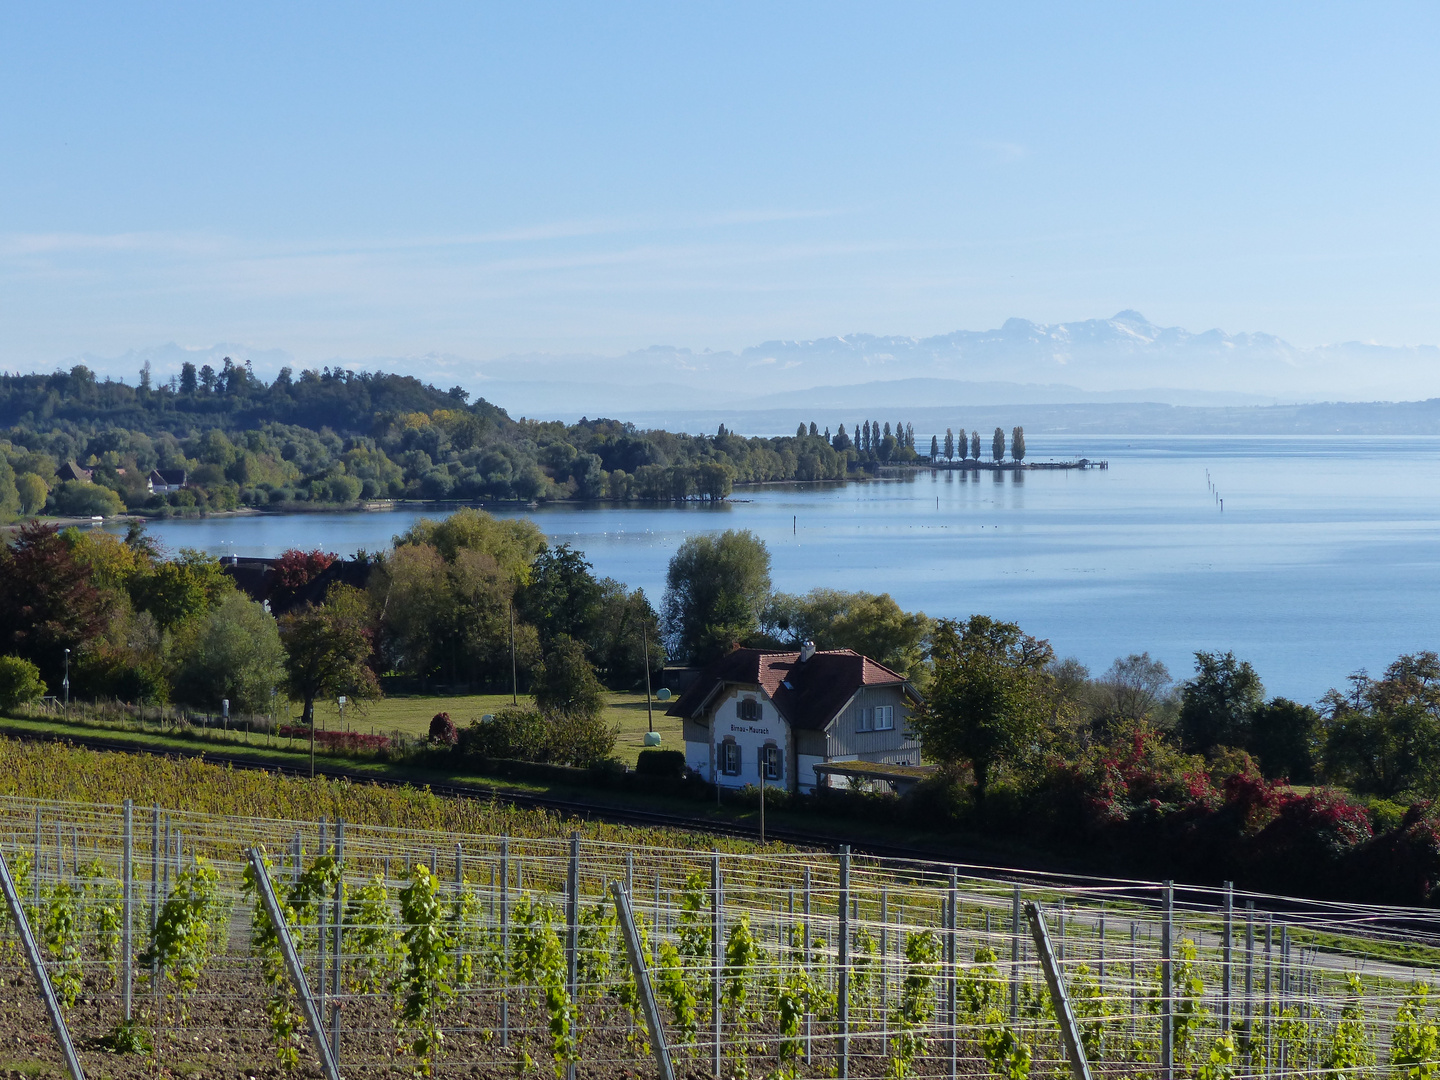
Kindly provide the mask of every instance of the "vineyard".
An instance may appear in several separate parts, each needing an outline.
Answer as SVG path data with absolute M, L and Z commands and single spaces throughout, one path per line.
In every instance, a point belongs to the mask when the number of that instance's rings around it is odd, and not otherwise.
M 1252 1076 L 1440 1076 L 1440 1023 L 1426 981 L 1440 954 L 1432 911 L 1360 907 L 1132 881 L 1081 881 L 846 854 L 704 852 L 591 839 L 479 835 L 8 798 L 0 799 L 0 849 L 29 940 L 8 911 L 0 953 L 0 1068 L 42 1075 L 565 1077 L 776 1077 L 1137 1076 L 1215 1080 Z M 48 1017 L 43 988 L 49 986 L 59 1024 Z M 31 944 L 46 979 L 26 965 Z

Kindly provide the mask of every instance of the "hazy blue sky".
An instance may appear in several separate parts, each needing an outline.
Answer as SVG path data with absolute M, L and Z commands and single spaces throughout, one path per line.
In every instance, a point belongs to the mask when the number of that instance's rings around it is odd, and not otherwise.
M 225 341 L 286 348 L 305 360 L 446 351 L 480 359 L 513 350 L 620 350 L 662 342 L 705 348 L 859 331 L 921 335 L 994 325 L 1012 315 L 1053 322 L 1137 309 L 1159 324 L 1275 332 L 1303 345 L 1350 339 L 1440 343 L 1439 9 L 1430 4 L 617 4 L 263 4 L 5 4 L 0 20 L 0 368 L 44 366 L 85 349 L 106 355 L 169 340 L 197 346 Z

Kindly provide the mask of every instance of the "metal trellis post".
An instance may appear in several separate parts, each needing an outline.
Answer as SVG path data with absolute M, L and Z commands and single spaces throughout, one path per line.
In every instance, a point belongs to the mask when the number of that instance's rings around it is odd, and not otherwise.
M 958 1075 L 958 989 L 957 976 L 958 954 L 958 871 L 952 866 L 950 873 L 948 895 L 948 931 L 945 952 L 947 956 L 946 963 L 947 1022 L 949 1029 L 949 1073 L 952 1080 Z
M 579 919 L 579 874 L 580 838 L 578 833 L 571 834 L 567 889 L 567 937 L 566 941 L 567 963 L 567 983 L 572 1003 L 578 1000 L 578 941 Z M 568 1080 L 576 1080 L 576 1063 L 572 1059 L 567 1070 Z
M 1010 1017 L 1012 1025 L 1019 1022 L 1020 974 L 1021 924 L 1021 915 L 1022 897 L 1020 883 L 1014 883 L 1012 894 L 1011 970 L 1010 989 Z
M 341 1006 L 342 978 L 341 963 L 343 939 L 344 890 L 343 871 L 344 847 L 344 820 L 337 817 L 335 825 L 335 856 L 337 864 L 337 875 L 334 893 L 333 919 L 331 1036 L 332 1042 L 332 1053 L 338 1065 L 340 1058 Z
M 1224 941 L 1222 953 L 1222 1032 L 1227 1033 L 1231 1032 L 1233 939 L 1234 883 L 1227 880 L 1224 884 Z
M 1173 883 L 1167 879 L 1162 886 L 1163 905 L 1161 973 L 1161 1064 L 1164 1080 L 1174 1080 L 1173 1033 Z
M 722 915 L 723 896 L 722 891 L 720 859 L 719 852 L 713 850 L 711 868 L 712 939 L 712 1007 L 714 1036 L 713 1059 L 713 1074 L 716 1080 L 720 1080 L 722 1065 L 722 1049 L 723 1019 L 721 1005 L 721 979 L 724 953 Z
M 650 1038 L 651 1047 L 656 1061 L 659 1080 L 675 1080 L 663 1026 L 655 998 L 645 957 L 631 907 L 629 893 L 617 882 L 612 882 L 610 888 L 615 901 L 620 924 Z
M 122 869 L 123 892 L 121 958 L 123 1009 L 124 1020 L 129 1021 L 132 1016 L 132 998 L 133 976 L 132 968 L 133 934 L 133 801 L 127 798 L 124 802 L 124 827 Z
M 1254 924 L 1254 901 L 1246 901 L 1245 982 L 1243 1016 L 1244 1032 L 1247 1048 L 1251 1048 L 1251 1041 L 1253 1037 L 1254 989 L 1254 961 L 1255 947 Z M 1253 1049 L 1249 1056 L 1253 1057 Z
M 1070 1003 L 1063 979 L 1053 952 L 1042 914 L 1037 904 L 1033 902 L 1025 904 L 1025 910 L 1037 948 L 1037 956 L 1040 960 L 1064 1042 L 1070 1070 L 1074 1080 L 1091 1080 L 1091 1074 L 1077 1022 Z
M 847 1080 L 849 1075 L 850 1009 L 849 991 L 850 939 L 850 845 L 841 845 L 839 856 L 839 933 L 837 965 L 838 969 L 838 1006 L 840 1030 L 840 1051 L 839 1080 Z
M 509 1044 L 509 996 L 508 992 L 509 972 L 509 897 L 510 864 L 508 836 L 502 836 L 501 841 L 501 857 L 500 927 L 502 962 L 502 983 L 500 1007 L 501 1023 L 501 1048 L 507 1048 Z
M 40 953 L 3 854 L 0 854 L 0 885 L 3 889 L 6 902 L 17 928 L 25 955 L 36 981 L 56 1038 L 72 1080 L 85 1080 L 61 1010 L 53 990 Z
M 279 946 L 289 975 L 298 995 L 326 1080 L 341 1080 L 340 1075 L 300 961 L 295 949 L 284 915 L 276 898 L 259 849 L 252 847 L 247 854 L 267 913 L 276 932 Z

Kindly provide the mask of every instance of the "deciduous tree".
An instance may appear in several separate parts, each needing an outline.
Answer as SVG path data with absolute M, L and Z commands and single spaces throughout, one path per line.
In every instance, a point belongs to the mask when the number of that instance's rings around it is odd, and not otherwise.
M 369 665 L 373 639 L 369 607 L 364 593 L 349 586 L 337 586 L 331 589 L 323 606 L 307 605 L 284 616 L 279 623 L 280 637 L 285 650 L 286 685 L 292 699 L 303 702 L 303 724 L 314 727 L 314 702 L 320 697 L 344 695 L 358 700 L 379 696 L 379 683 Z
M 966 621 L 938 620 L 932 635 L 933 676 L 922 705 L 912 714 L 911 725 L 927 758 L 953 768 L 968 763 L 973 771 L 977 806 L 982 805 L 995 767 L 1022 757 L 1047 719 L 1047 668 L 1055 658 L 1049 643 L 1022 633 L 1017 625 L 977 615 Z
M 1182 744 L 1187 752 L 1204 752 L 1218 746 L 1245 747 L 1248 743 L 1253 714 L 1264 700 L 1264 688 L 1258 675 L 1247 661 L 1237 661 L 1233 652 L 1217 653 L 1200 651 L 1196 653 L 1196 675 L 1182 686 L 1179 725 Z
M 0 545 L 0 653 L 17 655 L 36 663 L 44 680 L 52 686 L 58 686 L 63 678 L 65 648 L 74 653 L 100 634 L 113 608 L 111 598 L 93 585 L 87 568 L 78 560 L 54 526 L 30 522 L 22 526 L 14 546 Z
M 693 664 L 704 664 L 722 655 L 733 644 L 744 641 L 758 630 L 760 617 L 771 590 L 770 556 L 763 542 L 748 530 L 728 530 L 719 535 L 701 535 L 688 538 L 672 557 L 667 574 L 667 588 L 662 607 L 665 632 L 671 654 L 685 657 Z

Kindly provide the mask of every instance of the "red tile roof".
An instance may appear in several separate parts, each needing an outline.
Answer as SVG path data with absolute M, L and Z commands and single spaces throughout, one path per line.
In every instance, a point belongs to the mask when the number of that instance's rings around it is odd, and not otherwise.
M 879 663 L 850 649 L 819 651 L 802 664 L 799 652 L 772 652 L 755 649 L 737 649 L 709 666 L 667 712 L 667 716 L 696 717 L 718 689 L 727 684 L 759 685 L 793 728 L 823 730 L 862 686 L 885 685 L 905 685 L 904 677 Z

